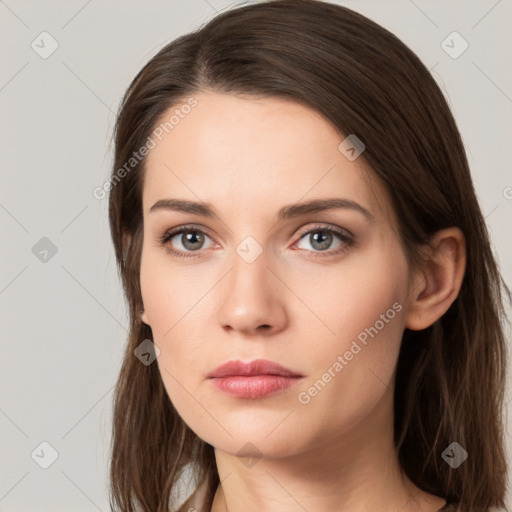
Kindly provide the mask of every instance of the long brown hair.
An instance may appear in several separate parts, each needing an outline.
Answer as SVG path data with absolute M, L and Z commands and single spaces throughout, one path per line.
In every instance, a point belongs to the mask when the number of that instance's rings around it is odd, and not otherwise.
M 165 390 L 157 364 L 145 366 L 134 356 L 134 349 L 145 339 L 153 340 L 150 327 L 142 323 L 140 316 L 142 305 L 139 277 L 143 227 L 142 194 L 145 158 L 132 160 L 169 108 L 187 104 L 194 95 L 206 90 L 253 96 L 290 98 L 319 112 L 343 134 L 357 134 L 367 148 L 362 156 L 389 189 L 400 224 L 398 236 L 412 265 L 420 261 L 418 249 L 436 230 L 457 225 L 466 236 L 467 268 L 459 295 L 445 315 L 424 331 L 404 331 L 397 369 L 395 393 L 395 442 L 401 467 L 418 488 L 445 498 L 467 512 L 487 512 L 492 506 L 504 507 L 506 465 L 502 421 L 506 360 L 502 295 L 509 292 L 497 269 L 484 219 L 475 194 L 463 143 L 449 108 L 437 84 L 417 56 L 389 31 L 347 8 L 314 0 L 280 0 L 245 6 L 222 13 L 195 32 L 182 36 L 164 47 L 138 73 L 123 96 L 115 128 L 115 159 L 109 189 L 109 219 L 118 267 L 129 306 L 130 328 L 125 356 L 115 392 L 110 479 L 112 509 L 128 512 L 138 509 L 157 512 L 177 509 L 173 496 L 185 468 L 192 468 L 198 482 L 207 482 L 207 499 L 203 509 L 208 511 L 219 480 L 212 446 L 197 437 L 178 415 Z M 467 460 L 455 470 L 440 455 L 455 440 L 469 453 Z

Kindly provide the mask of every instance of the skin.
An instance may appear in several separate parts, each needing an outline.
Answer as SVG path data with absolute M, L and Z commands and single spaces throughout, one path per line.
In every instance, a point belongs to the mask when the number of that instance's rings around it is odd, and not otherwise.
M 199 104 L 149 153 L 143 192 L 144 235 L 140 279 L 144 308 L 141 319 L 150 326 L 160 354 L 157 361 L 167 393 L 181 417 L 198 436 L 214 447 L 220 482 L 211 511 L 281 512 L 339 510 L 346 512 L 395 511 L 438 511 L 446 500 L 421 491 L 401 472 L 393 442 L 393 392 L 396 364 L 404 328 L 424 329 L 443 314 L 459 293 L 465 266 L 464 237 L 458 228 L 445 229 L 434 237 L 428 265 L 411 273 L 397 236 L 398 223 L 387 191 L 360 158 L 350 162 L 337 148 L 345 137 L 315 111 L 292 101 L 275 98 L 258 99 L 204 91 L 194 96 Z M 229 396 L 216 389 L 205 375 L 229 359 L 248 361 L 258 358 L 272 360 L 305 376 L 293 386 L 261 399 L 242 399 Z M 401 308 L 306 405 L 298 400 L 299 393 L 307 391 L 351 346 L 353 341 L 398 302 Z M 347 198 L 371 211 L 373 222 L 353 209 L 333 209 L 277 221 L 277 213 L 283 206 L 321 198 Z M 166 197 L 209 202 L 217 214 L 213 218 L 165 209 L 150 211 L 151 206 Z M 188 259 L 171 254 L 168 247 L 187 252 L 186 239 L 179 233 L 164 246 L 158 242 L 167 230 L 188 224 L 207 233 L 202 244 L 197 239 Z M 356 235 L 351 245 L 333 235 L 332 243 L 323 252 L 309 235 L 318 234 L 318 223 L 323 228 L 338 227 Z M 264 251 L 250 264 L 237 253 L 236 247 L 250 235 Z M 246 459 L 237 455 L 244 446 Z

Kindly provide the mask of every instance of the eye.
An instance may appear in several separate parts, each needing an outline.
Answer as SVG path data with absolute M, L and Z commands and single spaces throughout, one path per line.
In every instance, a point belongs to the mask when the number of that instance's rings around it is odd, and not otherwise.
M 204 248 L 205 240 L 207 239 L 212 240 L 203 230 L 190 226 L 181 226 L 181 227 L 168 231 L 159 239 L 159 243 L 167 248 L 168 251 L 180 257 L 192 257 L 197 256 L 194 254 L 186 254 L 197 252 Z
M 347 250 L 352 246 L 355 240 L 355 236 L 340 229 L 321 225 L 319 225 L 301 234 L 299 241 L 295 244 L 297 248 L 311 253 L 315 257 L 325 257 L 332 256 Z M 213 240 L 203 230 L 193 226 L 181 226 L 167 231 L 164 235 L 158 239 L 159 244 L 165 247 L 167 251 L 178 257 L 198 257 L 202 255 L 202 249 L 211 248 L 214 244 Z M 205 241 L 210 240 L 210 245 L 205 247 Z M 306 247 L 303 246 L 306 242 Z M 307 247 L 308 243 L 310 248 Z
M 300 240 L 296 244 L 299 249 L 315 253 L 326 253 L 324 254 L 315 254 L 315 256 L 330 256 L 346 250 L 354 243 L 354 236 L 335 228 L 319 225 L 302 234 Z M 301 246 L 305 243 L 306 247 Z

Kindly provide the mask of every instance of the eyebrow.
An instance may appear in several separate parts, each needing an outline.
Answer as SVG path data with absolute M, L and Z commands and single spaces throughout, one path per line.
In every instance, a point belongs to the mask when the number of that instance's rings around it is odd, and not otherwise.
M 370 222 L 374 222 L 375 218 L 369 210 L 353 200 L 342 198 L 329 198 L 327 199 L 318 199 L 305 202 L 288 205 L 281 208 L 278 212 L 277 216 L 278 220 L 285 220 L 302 216 L 307 214 L 320 212 L 325 210 L 340 209 L 348 209 L 356 211 L 364 215 Z M 160 199 L 149 210 L 150 213 L 155 211 L 164 210 L 176 211 L 198 215 L 211 218 L 217 217 L 214 208 L 209 203 L 178 199 Z

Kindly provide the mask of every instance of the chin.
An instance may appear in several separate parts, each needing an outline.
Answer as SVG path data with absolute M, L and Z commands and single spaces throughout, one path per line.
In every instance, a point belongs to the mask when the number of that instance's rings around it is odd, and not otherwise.
M 254 424 L 245 428 L 241 426 L 235 428 L 226 423 L 225 426 L 231 436 L 224 431 L 220 434 L 218 428 L 214 436 L 211 428 L 203 434 L 197 430 L 196 434 L 203 440 L 217 449 L 235 456 L 240 457 L 275 459 L 285 458 L 307 450 L 310 443 L 314 441 L 313 437 L 301 432 L 291 432 L 282 425 L 278 426 L 274 431 L 266 425 L 262 427 Z

